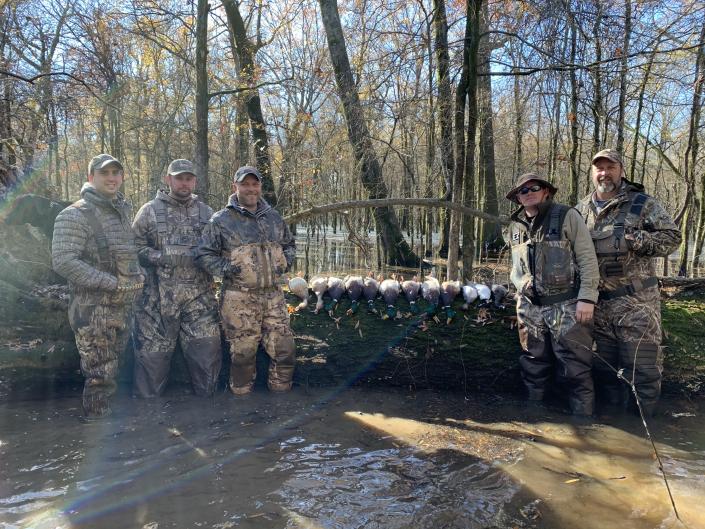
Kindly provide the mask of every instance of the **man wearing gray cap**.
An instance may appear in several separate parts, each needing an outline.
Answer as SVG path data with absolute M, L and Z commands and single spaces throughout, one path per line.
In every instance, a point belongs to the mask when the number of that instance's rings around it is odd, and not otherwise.
M 289 317 L 280 283 L 280 276 L 291 267 L 295 258 L 295 241 L 283 219 L 262 197 L 262 176 L 254 166 L 244 166 L 236 171 L 232 187 L 233 192 L 226 207 L 214 214 L 204 232 L 197 253 L 197 264 L 213 275 L 222 276 L 221 311 L 224 333 L 230 345 L 231 363 L 229 386 L 234 395 L 245 395 L 252 391 L 256 376 L 256 355 L 259 343 L 262 343 L 269 357 L 268 386 L 271 391 L 283 392 L 291 388 L 295 362 L 295 342 L 289 323 Z
M 521 373 L 531 401 L 542 401 L 554 378 L 567 390 L 571 412 L 577 416 L 588 416 L 593 413 L 594 391 L 591 371 L 592 353 L 592 337 L 590 331 L 594 306 L 597 299 L 598 271 L 594 248 L 587 229 L 577 210 L 553 201 L 557 188 L 544 178 L 534 173 L 528 173 L 520 176 L 505 197 L 521 206 L 511 216 L 512 221 L 506 237 L 511 246 L 513 263 L 510 277 L 518 292 L 517 305 L 518 332 L 523 353 L 520 359 Z
M 124 168 L 118 160 L 107 154 L 100 154 L 90 161 L 88 169 L 88 181 L 81 190 L 81 199 L 59 213 L 55 221 L 52 245 L 52 258 L 54 270 L 68 280 L 70 289 L 69 322 L 75 334 L 76 342 L 81 359 L 81 367 L 85 380 L 82 402 L 85 419 L 98 419 L 110 414 L 110 397 L 115 391 L 119 357 L 123 352 L 129 337 L 133 300 L 143 285 L 143 275 L 139 266 L 133 232 L 130 225 L 131 207 L 119 190 L 124 178 Z
M 212 395 L 216 385 L 222 359 L 218 308 L 214 293 L 212 276 L 194 265 L 195 249 L 213 210 L 193 194 L 197 179 L 192 162 L 183 158 L 171 162 L 164 178 L 169 191 L 158 190 L 155 198 L 144 205 L 137 214 L 133 224 L 140 261 L 148 272 L 145 288 L 138 304 L 135 327 L 135 357 L 134 392 L 138 397 L 148 398 L 160 395 L 166 386 L 173 352 L 179 340 L 188 367 L 194 392 L 202 397 Z
M 595 310 L 595 339 L 598 358 L 594 362 L 595 380 L 599 396 L 603 395 L 609 404 L 626 406 L 629 402 L 628 387 L 617 378 L 618 369 L 634 385 L 643 409 L 647 414 L 653 414 L 660 394 L 663 360 L 661 348 L 661 319 L 660 294 L 654 268 L 654 257 L 667 257 L 681 242 L 681 232 L 664 208 L 652 197 L 645 193 L 643 185 L 626 180 L 621 156 L 614 149 L 604 149 L 592 158 L 592 180 L 595 190 L 580 201 L 576 207 L 585 219 L 595 245 L 600 270 L 599 301 Z

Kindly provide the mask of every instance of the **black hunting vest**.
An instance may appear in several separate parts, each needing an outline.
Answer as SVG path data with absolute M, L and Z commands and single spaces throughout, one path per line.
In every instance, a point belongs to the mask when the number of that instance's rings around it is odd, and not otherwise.
M 562 230 L 565 217 L 570 207 L 559 204 L 552 204 L 541 225 L 532 234 L 524 223 L 517 222 L 511 223 L 510 238 L 514 271 L 519 272 L 521 284 L 527 284 L 530 280 L 532 285 L 531 294 L 525 293 L 532 304 L 542 306 L 563 302 L 576 297 L 579 289 L 579 278 L 570 241 L 562 238 Z

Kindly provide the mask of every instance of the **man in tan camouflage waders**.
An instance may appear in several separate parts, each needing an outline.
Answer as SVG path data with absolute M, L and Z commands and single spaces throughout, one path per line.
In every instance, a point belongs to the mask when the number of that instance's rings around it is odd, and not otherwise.
M 52 249 L 53 269 L 68 280 L 70 289 L 69 322 L 75 334 L 76 342 L 81 359 L 81 367 L 85 380 L 82 403 L 86 419 L 102 418 L 110 413 L 110 398 L 115 392 L 119 359 L 129 338 L 134 298 L 142 288 L 144 279 L 139 266 L 131 223 L 131 207 L 119 190 L 124 178 L 124 168 L 118 160 L 107 154 L 100 154 L 90 161 L 88 169 L 88 181 L 81 190 L 81 199 L 59 213 L 55 221 Z
M 234 394 L 243 395 L 252 391 L 256 376 L 256 354 L 261 341 L 270 359 L 267 385 L 271 391 L 285 392 L 291 388 L 295 361 L 295 345 L 285 301 L 279 281 L 280 276 L 292 266 L 295 256 L 295 241 L 281 216 L 262 197 L 262 176 L 256 168 L 247 165 L 238 169 L 234 177 L 233 192 L 226 207 L 214 214 L 205 228 L 197 253 L 196 263 L 212 275 L 222 276 L 221 317 L 226 338 L 230 344 L 231 364 L 229 387 Z
M 600 270 L 599 299 L 595 312 L 595 340 L 598 357 L 594 362 L 595 379 L 599 395 L 603 395 L 611 405 L 628 404 L 627 386 L 621 383 L 615 370 L 623 369 L 623 376 L 634 384 L 643 410 L 652 415 L 660 395 L 663 360 L 660 344 L 662 336 L 660 294 L 654 268 L 654 257 L 667 257 L 681 242 L 680 231 L 664 208 L 652 197 L 643 192 L 644 186 L 626 180 L 621 156 L 616 150 L 607 149 L 599 152 L 592 158 L 592 182 L 596 190 L 581 200 L 576 207 L 584 217 L 594 242 Z
M 161 395 L 166 385 L 172 357 L 178 339 L 188 367 L 194 392 L 201 396 L 213 395 L 222 361 L 218 308 L 211 275 L 194 264 L 195 250 L 212 214 L 212 209 L 193 194 L 197 179 L 192 161 L 177 158 L 169 165 L 165 178 L 169 191 L 158 190 L 155 198 L 144 205 L 136 215 L 133 226 L 140 262 L 148 272 L 145 288 L 138 301 L 135 322 L 135 355 L 134 394 L 144 398 Z
M 547 180 L 534 173 L 528 173 L 520 176 L 506 197 L 522 206 L 512 214 L 507 237 L 512 249 L 511 279 L 518 291 L 517 312 L 519 336 L 523 352 L 520 358 L 521 373 L 531 401 L 539 401 L 543 399 L 554 378 L 568 390 L 570 410 L 577 416 L 592 416 L 594 404 L 594 391 L 591 371 L 592 361 L 592 339 L 590 328 L 597 295 L 598 276 L 597 261 L 589 232 L 576 209 L 552 201 L 557 188 Z

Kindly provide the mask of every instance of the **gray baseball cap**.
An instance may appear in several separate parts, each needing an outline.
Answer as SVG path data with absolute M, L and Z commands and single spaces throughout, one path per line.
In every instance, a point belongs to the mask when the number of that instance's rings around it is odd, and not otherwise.
M 108 154 L 99 154 L 91 159 L 88 166 L 88 173 L 91 174 L 97 169 L 101 169 L 111 164 L 117 164 L 124 172 L 124 167 L 117 159 L 112 156 Z
M 255 167 L 251 166 L 244 166 L 239 168 L 236 172 L 234 176 L 234 182 L 239 183 L 243 181 L 247 175 L 251 174 L 257 178 L 261 182 L 263 178 L 260 172 Z
M 168 175 L 176 175 L 184 173 L 189 173 L 195 175 L 195 171 L 193 163 L 191 161 L 184 159 L 176 159 L 171 162 L 168 167 L 167 172 Z
M 594 164 L 597 159 L 603 158 L 611 161 L 618 164 L 623 165 L 621 156 L 617 150 L 611 149 L 604 149 L 595 154 L 592 159 L 591 163 Z

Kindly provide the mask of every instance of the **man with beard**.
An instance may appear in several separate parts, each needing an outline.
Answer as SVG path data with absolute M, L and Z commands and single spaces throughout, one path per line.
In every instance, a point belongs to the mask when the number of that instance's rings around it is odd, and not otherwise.
M 660 395 L 663 361 L 661 346 L 661 317 L 660 294 L 654 268 L 654 258 L 667 256 L 677 248 L 681 240 L 680 230 L 659 202 L 644 192 L 643 185 L 626 180 L 621 155 L 613 149 L 604 149 L 592 158 L 592 180 L 595 190 L 576 205 L 591 232 L 600 268 L 599 300 L 594 314 L 596 348 L 598 357 L 593 363 L 595 380 L 599 395 L 603 395 L 608 403 L 615 405 L 626 405 L 629 401 L 627 386 L 621 383 L 617 375 L 618 370 L 634 386 L 643 410 L 652 415 Z
M 170 162 L 165 179 L 169 189 L 168 193 L 159 189 L 155 198 L 140 209 L 133 224 L 140 261 L 149 272 L 143 294 L 138 303 L 135 328 L 135 362 L 134 391 L 136 395 L 145 398 L 159 396 L 166 386 L 171 359 L 178 340 L 189 371 L 194 392 L 201 397 L 213 395 L 220 369 L 222 358 L 218 309 L 211 275 L 197 267 L 194 262 L 195 249 L 213 211 L 194 194 L 197 179 L 192 162 L 183 158 Z

